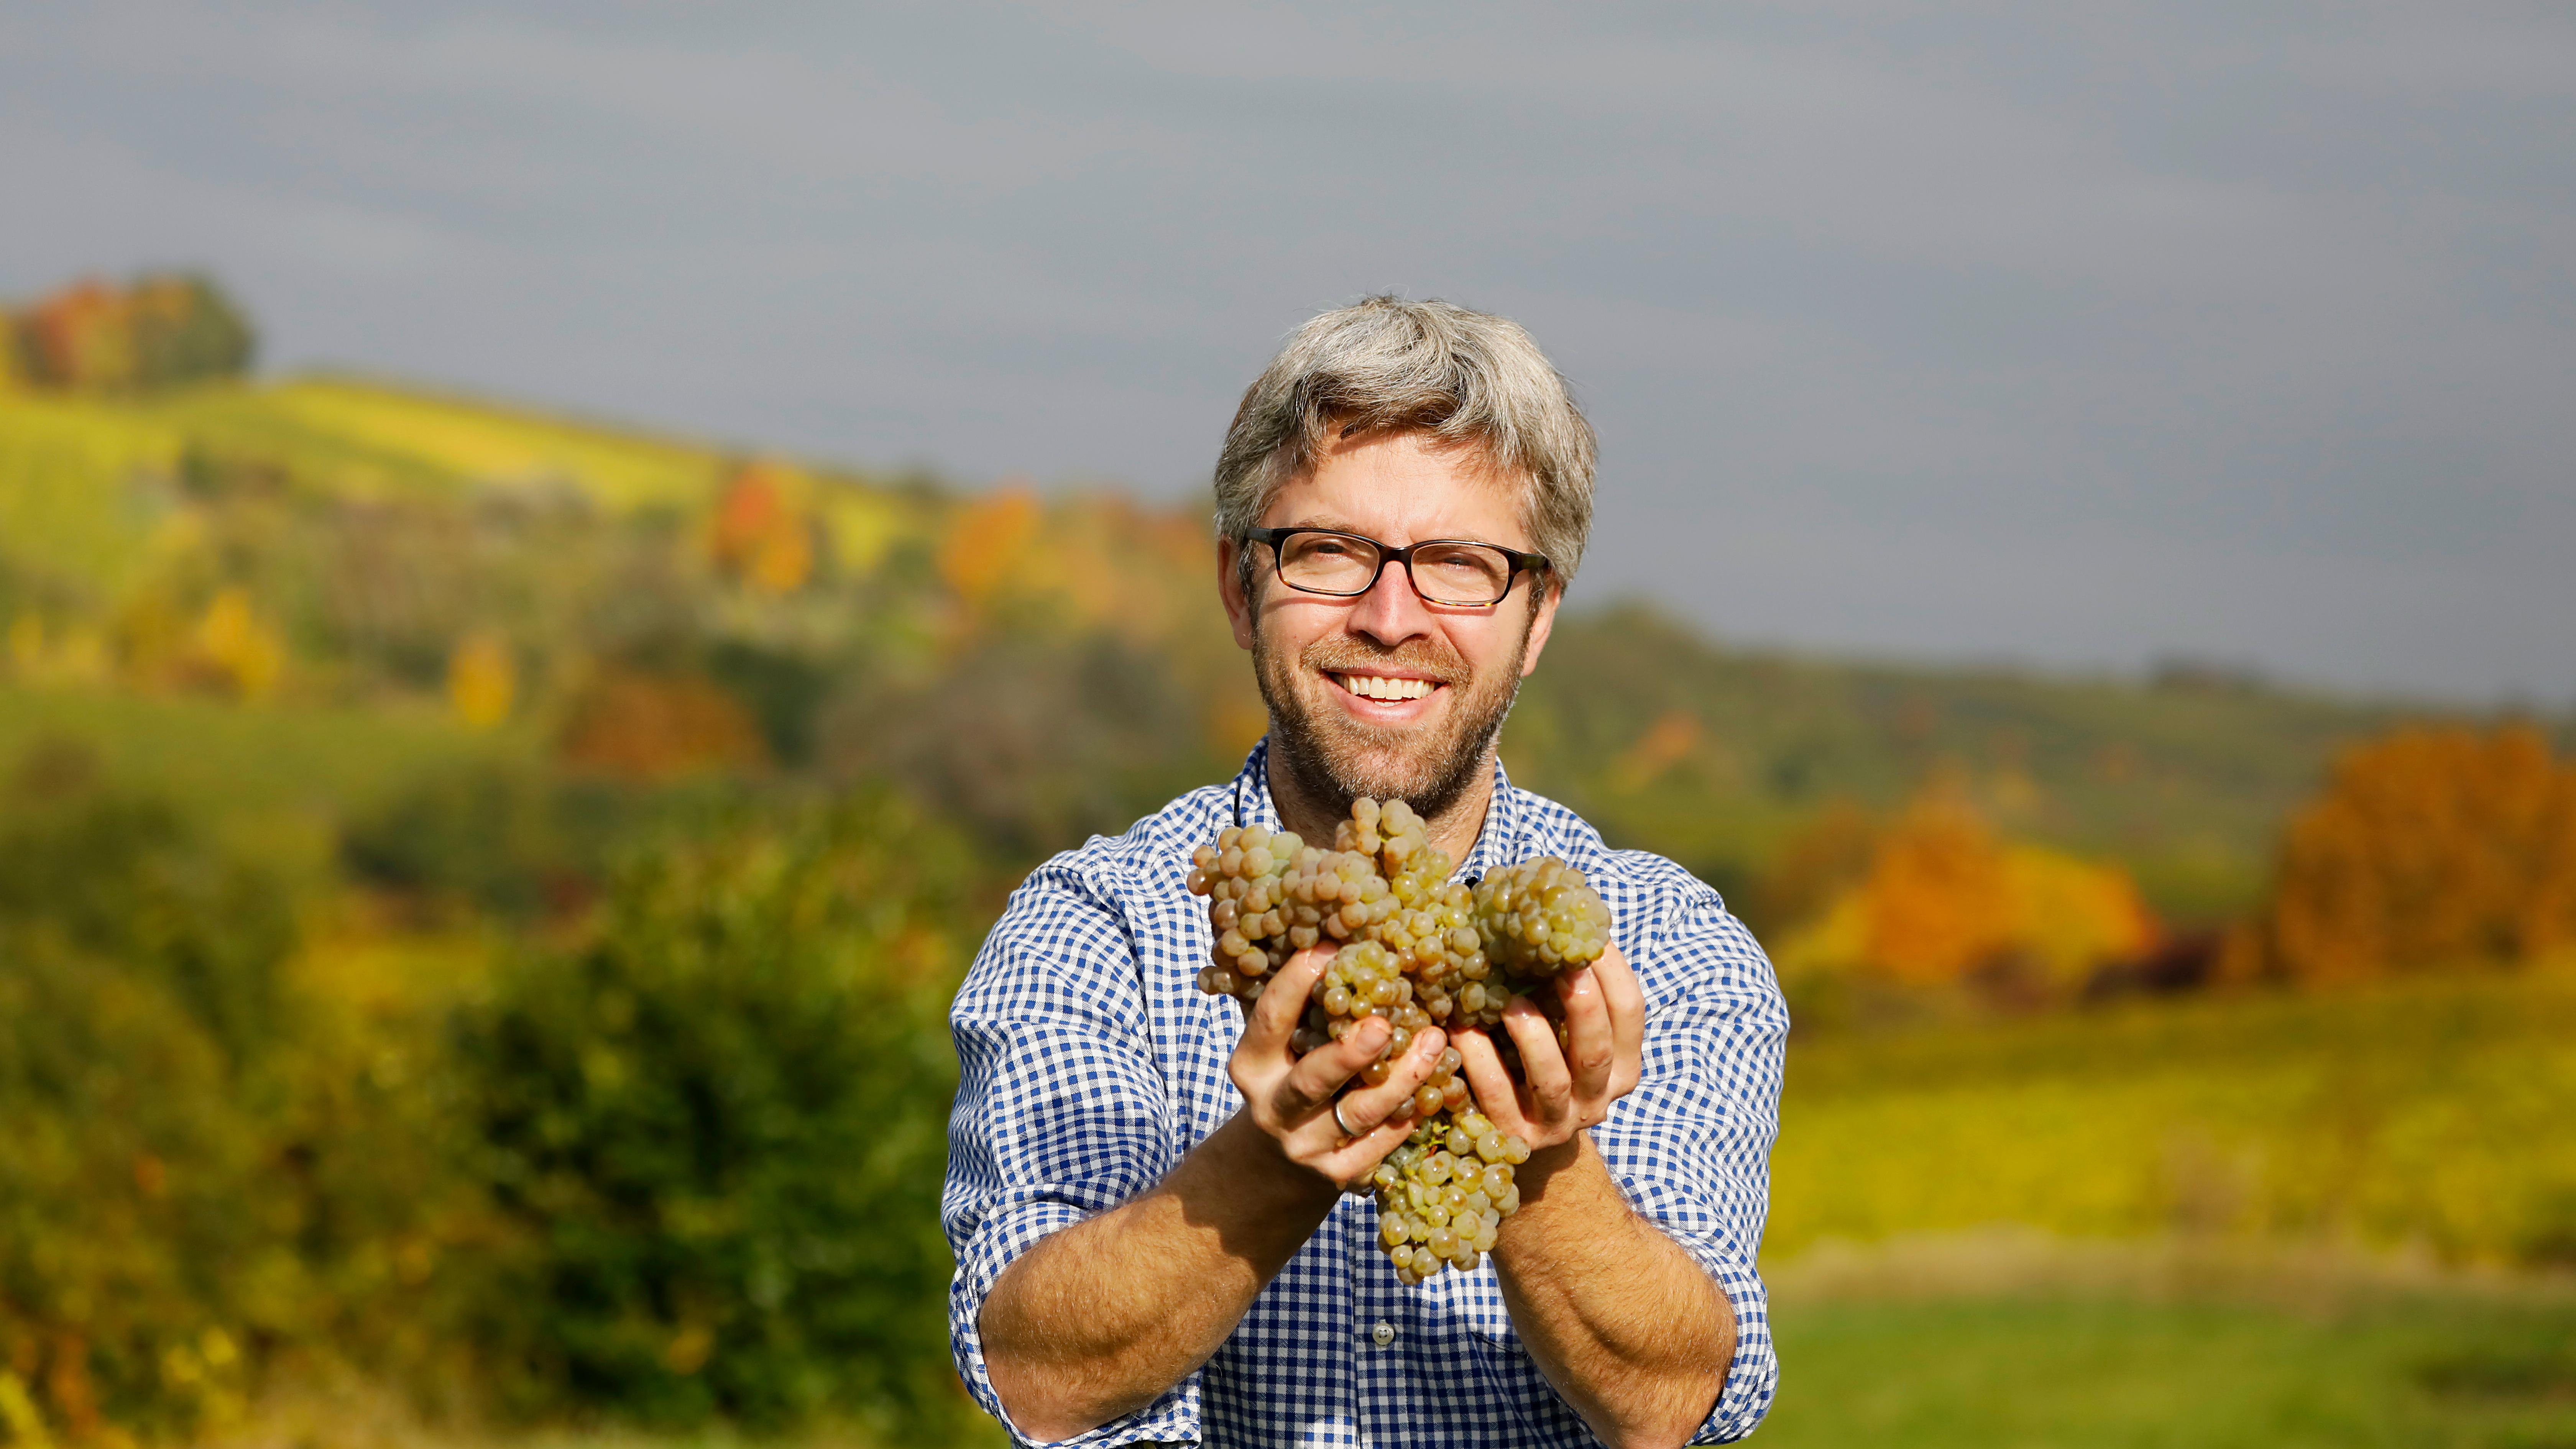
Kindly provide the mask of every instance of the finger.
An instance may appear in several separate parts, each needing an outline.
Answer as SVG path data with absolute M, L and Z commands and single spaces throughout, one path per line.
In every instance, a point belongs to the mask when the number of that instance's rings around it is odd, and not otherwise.
M 1271 1100 L 1282 1122 L 1297 1123 L 1328 1103 L 1337 1092 L 1380 1054 L 1393 1028 L 1381 1018 L 1369 1017 L 1356 1022 L 1338 1040 L 1330 1041 L 1303 1056 L 1280 1078 Z
M 1591 969 L 1587 968 L 1560 976 L 1556 984 L 1565 1015 L 1565 1054 L 1577 1099 L 1591 1102 L 1604 1096 L 1611 1084 L 1617 1059 L 1613 1028 L 1600 983 Z
M 1609 1011 L 1619 1069 L 1612 1086 L 1619 1096 L 1636 1086 L 1641 1070 L 1643 1027 L 1645 1008 L 1641 985 L 1614 941 L 1592 967 L 1602 984 L 1603 999 Z
M 1461 1032 L 1454 1040 L 1462 1056 L 1461 1072 L 1466 1078 L 1482 1113 L 1508 1134 L 1526 1135 L 1529 1111 L 1522 1100 L 1520 1088 L 1501 1061 L 1500 1054 L 1485 1030 Z
M 1312 987 L 1329 963 L 1330 953 L 1312 948 L 1293 955 L 1274 975 L 1255 1002 L 1248 1016 L 1241 1044 L 1263 1052 L 1283 1052 L 1304 1011 Z
M 1535 1122 L 1554 1123 L 1563 1121 L 1570 1114 L 1573 1097 L 1572 1081 L 1550 1021 L 1527 997 L 1515 997 L 1506 1007 L 1502 1022 L 1519 1051 Z
M 1348 1186 L 1361 1182 L 1393 1151 L 1407 1140 L 1414 1128 L 1414 1119 L 1408 1115 L 1400 1115 L 1348 1140 L 1340 1146 L 1325 1153 L 1317 1162 L 1319 1169 L 1339 1184 Z
M 1354 1129 L 1353 1136 L 1364 1136 L 1383 1123 L 1399 1120 L 1409 1123 L 1416 1116 L 1414 1095 L 1433 1073 L 1449 1040 L 1436 1026 L 1420 1032 L 1395 1064 L 1387 1081 L 1375 1087 L 1364 1087 L 1341 1094 L 1338 1109 L 1341 1119 Z

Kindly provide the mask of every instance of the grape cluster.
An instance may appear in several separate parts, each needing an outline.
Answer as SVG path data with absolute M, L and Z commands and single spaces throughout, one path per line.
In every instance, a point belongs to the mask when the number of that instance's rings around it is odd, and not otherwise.
M 1451 1268 L 1472 1269 L 1493 1245 L 1501 1222 L 1519 1209 L 1520 1197 L 1513 1170 L 1531 1155 L 1526 1141 L 1503 1133 L 1473 1108 L 1443 1111 L 1420 1118 L 1408 1139 L 1375 1168 L 1369 1180 L 1379 1207 L 1379 1245 L 1394 1264 L 1399 1281 L 1409 1286 Z
M 1537 980 L 1591 963 L 1600 956 L 1610 940 L 1611 912 L 1578 870 L 1551 856 L 1490 872 L 1474 887 L 1473 906 L 1476 930 L 1489 958 L 1512 980 Z
M 1315 984 L 1290 1046 L 1298 1055 L 1341 1037 L 1370 1015 L 1384 1017 L 1394 1029 L 1358 1081 L 1382 1086 L 1417 1034 L 1435 1024 L 1451 1032 L 1494 1026 L 1511 997 L 1597 958 L 1608 941 L 1609 911 L 1576 870 L 1551 857 L 1496 871 L 1473 888 L 1450 882 L 1451 858 L 1429 843 L 1425 823 L 1403 802 L 1362 799 L 1336 827 L 1333 849 L 1314 848 L 1294 833 L 1230 827 L 1194 853 L 1188 888 L 1209 898 L 1216 950 L 1197 980 L 1203 992 L 1234 996 L 1249 1009 L 1273 974 L 1296 951 L 1328 941 L 1341 943 Z M 1378 1200 L 1380 1242 L 1408 1286 L 1451 1267 L 1472 1268 L 1520 1201 L 1512 1170 L 1528 1158 L 1529 1146 L 1472 1109 L 1458 1049 L 1449 1047 L 1409 1105 L 1415 1121 L 1407 1140 L 1377 1166 L 1367 1184 Z M 1541 1006 L 1554 1010 L 1554 993 L 1539 992 Z

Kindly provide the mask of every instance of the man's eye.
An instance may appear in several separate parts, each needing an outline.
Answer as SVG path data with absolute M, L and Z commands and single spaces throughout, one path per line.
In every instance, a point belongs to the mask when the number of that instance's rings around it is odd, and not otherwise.
M 1431 567 L 1448 577 L 1463 579 L 1486 579 L 1496 576 L 1500 571 L 1497 565 L 1476 555 L 1440 555 L 1428 561 Z

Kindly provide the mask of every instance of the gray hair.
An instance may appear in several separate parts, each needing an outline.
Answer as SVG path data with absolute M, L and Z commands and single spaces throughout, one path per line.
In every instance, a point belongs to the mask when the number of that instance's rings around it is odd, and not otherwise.
M 1596 441 L 1567 384 L 1523 328 L 1507 319 L 1435 300 L 1409 301 L 1382 295 L 1315 316 L 1297 330 L 1246 392 L 1226 436 L 1213 479 L 1219 537 L 1243 540 L 1287 482 L 1315 465 L 1330 434 L 1421 430 L 1443 441 L 1475 444 L 1498 472 L 1525 482 L 1524 522 L 1534 549 L 1549 558 L 1554 585 L 1562 589 L 1580 562 L 1591 520 Z

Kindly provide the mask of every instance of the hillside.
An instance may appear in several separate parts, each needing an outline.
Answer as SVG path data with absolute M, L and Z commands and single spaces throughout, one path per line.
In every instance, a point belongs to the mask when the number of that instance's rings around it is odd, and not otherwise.
M 0 1159 L 0 1406 L 58 1442 L 397 1442 L 337 1400 L 300 1412 L 295 1393 L 341 1383 L 454 1424 L 647 1425 L 641 1446 L 858 1427 L 855 1442 L 986 1443 L 951 1381 L 941 1323 L 951 1265 L 932 1223 L 955 1068 L 943 1008 L 1000 898 L 1032 860 L 1232 770 L 1264 719 L 1211 594 L 1204 516 L 1103 494 L 965 491 L 346 378 L 125 395 L 0 394 L 0 1109 L 14 1136 Z M 2486 1301 L 2454 1290 L 2329 1321 L 2219 1294 L 2106 1296 L 2084 1272 L 2025 1296 L 1789 1291 L 1881 1239 L 1889 1262 L 2008 1223 L 2076 1238 L 2139 1237 L 2234 1261 L 2279 1238 L 2397 1248 L 2497 1270 L 2568 1263 L 2576 1168 L 2563 1140 L 2576 995 L 2566 964 L 2405 960 L 2425 974 L 2337 991 L 2214 990 L 2172 1001 L 2092 991 L 2164 946 L 2122 863 L 2173 922 L 2234 912 L 2258 889 L 2282 822 L 2340 749 L 2407 711 L 2222 681 L 2067 679 L 1829 660 L 1725 647 L 1642 606 L 1572 610 L 1503 741 L 1514 777 L 1573 801 L 1617 839 L 1680 856 L 1752 913 L 1797 999 L 1765 1264 L 1788 1269 L 1776 1323 L 1791 1362 L 1776 1433 L 1824 1442 L 2377 1442 L 2441 1422 L 2490 1443 L 2562 1431 L 2564 1310 L 2453 1343 Z M 1799 948 L 1857 906 L 1927 902 L 2017 932 L 1896 1012 Z M 1855 818 L 1878 837 L 1866 877 L 1793 911 L 1778 878 Z M 2087 976 L 2031 999 L 2010 971 L 2079 936 Z
M 1721 882 L 1746 880 L 1797 825 L 1837 798 L 1884 811 L 1935 777 L 1953 779 L 2007 832 L 2127 862 L 2158 906 L 2190 918 L 2233 910 L 2257 887 L 2281 815 L 2313 789 L 2336 749 L 2425 709 L 2186 678 L 2161 683 L 1894 666 L 1725 649 L 1640 606 L 1576 614 L 1561 630 L 1510 725 L 1505 757 L 1532 786 L 1573 801 L 1614 834 L 1652 843 Z
M 218 383 L 131 399 L 0 393 L 0 617 L 10 636 L 0 744 L 74 708 L 15 691 L 79 694 L 77 732 L 126 739 L 185 696 L 256 701 L 283 734 L 391 718 L 476 745 L 381 755 L 391 772 L 493 752 L 648 781 L 709 769 L 831 780 L 894 775 L 1019 859 L 1122 823 L 1226 765 L 1261 727 L 1257 702 L 1210 606 L 1200 518 L 1099 495 L 964 494 L 936 483 L 820 467 L 378 382 L 308 376 L 264 384 Z M 1515 777 L 1579 805 L 1623 841 L 1668 851 L 1731 889 L 1748 885 L 1783 840 L 1832 801 L 1890 809 L 1935 778 L 1966 790 L 2005 831 L 2128 863 L 2159 908 L 2190 918 L 2233 910 L 2258 887 L 2275 823 L 2341 744 L 2383 728 L 2406 710 L 2220 681 L 2140 682 L 1863 664 L 1725 648 L 1643 607 L 1578 600 L 1505 736 Z

